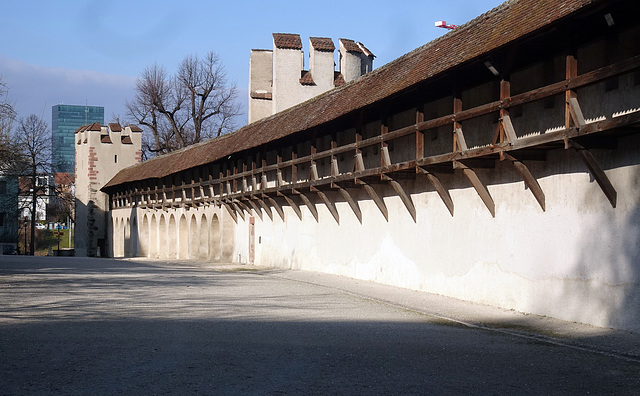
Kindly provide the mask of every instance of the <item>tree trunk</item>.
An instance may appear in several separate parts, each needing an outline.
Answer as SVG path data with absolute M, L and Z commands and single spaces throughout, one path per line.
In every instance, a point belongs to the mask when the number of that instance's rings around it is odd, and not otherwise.
M 30 251 L 30 255 L 34 256 L 35 250 L 35 226 L 37 215 L 36 217 L 37 200 L 36 202 L 37 196 L 37 192 L 35 184 L 35 180 L 33 180 L 32 199 L 31 222 L 31 230 Z

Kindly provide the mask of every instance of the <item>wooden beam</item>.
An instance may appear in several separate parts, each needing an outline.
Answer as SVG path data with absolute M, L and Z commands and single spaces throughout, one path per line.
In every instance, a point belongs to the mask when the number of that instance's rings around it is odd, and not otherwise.
M 273 220 L 273 214 L 271 208 L 261 199 L 257 197 L 253 196 L 252 199 L 257 201 L 264 210 L 270 219 L 272 222 Z
M 449 193 L 444 187 L 438 178 L 432 173 L 425 169 L 421 167 L 417 167 L 417 170 L 421 173 L 425 174 L 430 182 L 438 193 L 440 197 L 452 216 L 454 215 L 454 205 Z
M 265 194 L 263 194 L 263 198 L 264 196 L 276 210 L 276 211 L 283 221 L 285 221 L 285 217 L 283 209 L 280 206 L 275 199 Z
M 319 220 L 318 213 L 316 208 L 315 206 L 309 199 L 306 195 L 297 190 L 293 189 L 293 193 L 299 195 L 302 200 L 308 208 L 318 223 Z
M 474 188 L 493 217 L 495 217 L 495 204 L 490 194 L 486 188 L 482 183 L 475 172 L 475 171 L 458 161 L 454 161 L 454 164 L 457 168 L 462 169 L 464 174 L 471 183 Z
M 374 202 L 381 212 L 387 222 L 388 222 L 388 210 L 383 200 L 377 193 L 373 187 L 366 183 L 358 179 L 358 184 L 361 184 L 367 193 Z
M 406 193 L 400 183 L 387 175 L 383 175 L 383 179 L 389 182 L 398 195 L 409 212 L 414 221 L 417 222 L 417 218 L 416 211 L 415 207 L 411 199 L 409 194 Z
M 600 166 L 592 153 L 574 140 L 570 140 L 570 144 L 577 152 L 604 193 L 610 202 L 613 208 L 616 208 L 617 200 L 617 192 L 604 171 Z
M 252 200 L 248 198 L 246 198 L 247 203 L 248 202 L 260 219 L 261 220 L 263 220 L 262 210 L 258 207 L 256 203 Z
M 336 221 L 339 225 L 339 215 L 336 208 L 324 192 L 318 190 L 316 192 L 321 199 L 324 203 Z
M 289 205 L 294 211 L 299 218 L 301 221 L 302 219 L 302 214 L 300 209 L 296 203 L 289 197 L 285 195 L 282 195 Z
M 222 205 L 226 208 L 228 212 L 236 224 L 237 223 L 238 223 L 237 215 L 236 215 L 235 211 L 232 207 L 232 206 L 227 203 L 223 203 Z
M 568 97 L 568 107 L 571 119 L 577 128 L 583 128 L 586 124 L 584 117 L 577 99 L 577 97 Z
M 358 219 L 360 223 L 361 225 L 362 223 L 362 213 L 360 209 L 358 204 L 349 193 L 347 190 L 339 186 L 338 185 L 338 190 L 349 205 Z
M 243 210 L 238 206 L 237 202 L 233 202 L 232 200 L 231 204 L 236 210 L 236 211 L 240 216 L 243 219 L 241 220 L 245 220 L 245 218 Z
M 539 184 L 536 179 L 531 173 L 527 167 L 519 160 L 515 158 L 507 153 L 503 153 L 504 157 L 510 161 L 514 166 L 517 171 L 523 179 L 526 185 L 532 193 L 537 201 L 541 207 L 543 211 L 546 211 L 545 204 L 545 195 Z

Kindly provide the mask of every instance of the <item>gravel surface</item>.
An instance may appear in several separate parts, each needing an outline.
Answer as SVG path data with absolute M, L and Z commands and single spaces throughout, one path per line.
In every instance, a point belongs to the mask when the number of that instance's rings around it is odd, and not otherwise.
M 0 395 L 56 394 L 251 394 L 264 395 L 293 394 L 638 394 L 640 387 L 640 359 L 633 348 L 624 352 L 599 345 L 595 330 L 579 332 L 578 343 L 566 334 L 561 337 L 511 326 L 483 325 L 480 317 L 461 313 L 454 299 L 451 318 L 436 299 L 419 301 L 425 295 L 346 279 L 296 271 L 271 270 L 245 266 L 215 266 L 192 262 L 0 256 Z M 614 336 L 635 348 L 636 337 L 617 332 Z

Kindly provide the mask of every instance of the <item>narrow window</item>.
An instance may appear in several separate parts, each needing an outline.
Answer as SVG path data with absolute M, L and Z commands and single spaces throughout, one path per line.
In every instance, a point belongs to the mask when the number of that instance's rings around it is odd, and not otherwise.
M 114 162 L 117 163 L 118 161 L 117 155 L 115 155 L 114 158 Z

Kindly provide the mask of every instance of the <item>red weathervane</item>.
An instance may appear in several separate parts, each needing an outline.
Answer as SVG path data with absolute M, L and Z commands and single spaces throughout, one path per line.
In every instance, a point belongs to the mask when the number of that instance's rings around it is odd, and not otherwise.
M 435 23 L 435 27 L 437 27 L 449 29 L 454 29 L 458 28 L 458 25 L 447 25 L 446 21 L 442 21 L 436 21 Z

